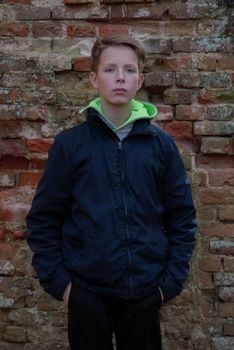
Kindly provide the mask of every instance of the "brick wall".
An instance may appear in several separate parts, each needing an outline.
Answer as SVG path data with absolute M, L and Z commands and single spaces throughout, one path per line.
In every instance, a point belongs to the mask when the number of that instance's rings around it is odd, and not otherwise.
M 134 0 L 102 0 L 1 0 L 0 5 L 0 138 L 0 329 L 0 350 L 67 350 L 66 325 L 66 307 L 53 300 L 41 290 L 30 264 L 30 253 L 25 241 L 25 215 L 44 166 L 54 135 L 63 129 L 81 122 L 78 111 L 95 93 L 87 81 L 90 62 L 89 53 L 97 31 L 101 36 L 121 31 L 129 33 L 141 41 L 148 53 L 145 71 L 145 85 L 138 97 L 155 103 L 160 111 L 155 122 L 176 138 L 192 182 L 199 223 L 198 244 L 192 261 L 191 272 L 183 293 L 161 309 L 164 350 L 231 350 L 234 346 L 234 149 L 234 86 L 233 29 L 232 0 L 183 0 L 148 1 Z

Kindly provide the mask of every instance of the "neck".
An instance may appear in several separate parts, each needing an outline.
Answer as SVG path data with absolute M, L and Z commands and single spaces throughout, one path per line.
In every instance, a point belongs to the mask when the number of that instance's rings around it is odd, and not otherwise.
M 106 104 L 105 101 L 102 101 L 102 111 L 103 113 L 114 125 L 119 126 L 125 122 L 129 117 L 132 109 L 131 102 L 128 103 L 130 104 L 124 105 L 119 105 L 111 106 Z

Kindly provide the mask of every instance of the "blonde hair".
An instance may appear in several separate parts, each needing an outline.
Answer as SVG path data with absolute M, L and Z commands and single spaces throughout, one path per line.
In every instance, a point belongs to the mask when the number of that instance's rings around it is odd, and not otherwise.
M 139 71 L 142 72 L 144 66 L 145 56 L 145 51 L 143 47 L 141 46 L 139 42 L 132 37 L 126 34 L 115 34 L 110 36 L 102 38 L 97 38 L 97 39 L 92 48 L 91 53 L 91 71 L 96 72 L 97 72 L 101 54 L 107 48 L 111 46 L 119 46 L 121 45 L 129 47 L 134 50 L 138 58 L 138 63 Z

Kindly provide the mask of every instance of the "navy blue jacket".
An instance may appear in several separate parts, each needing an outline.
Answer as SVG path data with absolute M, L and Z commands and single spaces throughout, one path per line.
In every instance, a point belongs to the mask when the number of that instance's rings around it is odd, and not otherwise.
M 135 122 L 132 130 L 126 138 L 121 142 L 116 135 L 99 117 L 94 109 L 90 108 L 87 119 L 83 124 L 65 131 L 58 135 L 50 150 L 45 172 L 39 184 L 30 210 L 27 217 L 28 234 L 27 241 L 33 252 L 33 265 L 44 289 L 58 300 L 62 300 L 63 294 L 69 282 L 98 293 L 129 299 L 136 298 L 151 293 L 160 285 L 166 302 L 180 293 L 189 270 L 189 261 L 194 248 L 196 227 L 195 214 L 190 187 L 178 149 L 172 137 L 154 125 L 148 120 L 139 120 Z

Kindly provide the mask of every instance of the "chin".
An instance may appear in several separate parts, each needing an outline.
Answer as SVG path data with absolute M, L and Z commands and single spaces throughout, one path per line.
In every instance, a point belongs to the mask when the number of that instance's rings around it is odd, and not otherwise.
M 129 103 L 129 102 L 131 99 L 132 98 L 128 98 L 124 97 L 125 98 L 121 98 L 115 99 L 109 102 L 112 104 L 115 105 L 123 105 Z

